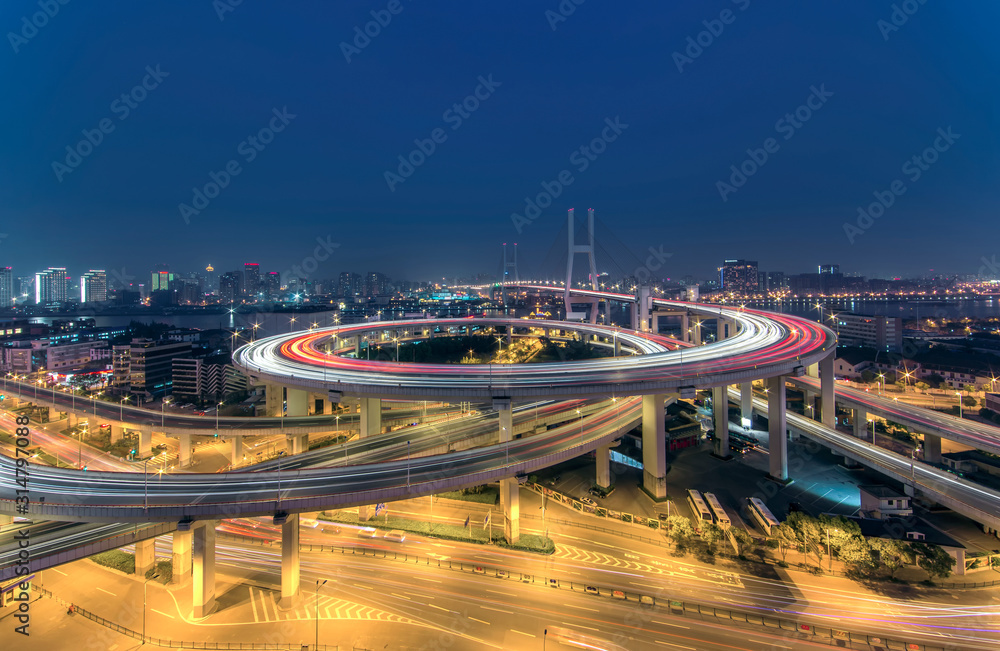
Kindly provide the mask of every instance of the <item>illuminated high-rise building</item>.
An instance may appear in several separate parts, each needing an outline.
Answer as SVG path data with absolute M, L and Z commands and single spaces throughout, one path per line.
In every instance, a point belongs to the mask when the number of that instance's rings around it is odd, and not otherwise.
M 66 268 L 49 268 L 44 271 L 36 273 L 35 282 L 35 298 L 36 304 L 41 305 L 51 303 L 66 303 L 68 296 L 68 278 Z
M 724 291 L 740 294 L 749 294 L 757 292 L 759 288 L 758 269 L 758 262 L 740 259 L 732 260 L 725 260 L 724 264 L 720 269 L 720 276 L 721 286 Z
M 12 307 L 14 299 L 13 273 L 11 267 L 0 267 L 0 309 Z
M 90 270 L 81 276 L 80 287 L 80 299 L 81 303 L 102 303 L 107 301 L 107 276 L 105 270 Z
M 244 268 L 244 274 L 243 293 L 249 298 L 256 299 L 261 289 L 261 279 L 259 265 L 258 263 L 245 263 Z

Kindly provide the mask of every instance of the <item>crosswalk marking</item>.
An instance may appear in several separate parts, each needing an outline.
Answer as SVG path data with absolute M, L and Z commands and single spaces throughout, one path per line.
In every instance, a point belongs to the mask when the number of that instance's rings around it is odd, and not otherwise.
M 253 616 L 255 623 L 289 620 L 312 620 L 317 618 L 324 619 L 376 621 L 409 624 L 419 624 L 413 620 L 381 610 L 377 608 L 324 595 L 316 599 L 308 599 L 299 607 L 285 611 L 280 611 L 275 597 L 275 592 L 251 586 L 249 590 Z

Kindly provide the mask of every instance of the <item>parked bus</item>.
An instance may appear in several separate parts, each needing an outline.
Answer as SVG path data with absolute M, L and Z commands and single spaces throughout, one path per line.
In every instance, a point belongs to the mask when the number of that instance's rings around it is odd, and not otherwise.
M 747 499 L 749 513 L 753 519 L 764 532 L 768 535 L 772 535 L 772 529 L 776 527 L 780 524 L 778 521 L 761 499 L 755 497 L 751 497 Z
M 691 509 L 696 520 L 710 523 L 714 522 L 713 516 L 705 502 L 700 492 L 696 490 L 690 489 L 687 490 L 688 498 L 688 504 Z
M 709 508 L 714 515 L 719 526 L 723 527 L 727 527 L 731 526 L 731 522 L 720 502 L 713 493 L 706 492 L 703 497 Z

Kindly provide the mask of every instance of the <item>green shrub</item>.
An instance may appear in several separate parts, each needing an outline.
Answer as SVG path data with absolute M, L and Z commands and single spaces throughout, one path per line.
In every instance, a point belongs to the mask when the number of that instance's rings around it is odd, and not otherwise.
M 128 574 L 135 574 L 135 558 L 134 554 L 115 549 L 96 554 L 89 558 L 98 564 Z

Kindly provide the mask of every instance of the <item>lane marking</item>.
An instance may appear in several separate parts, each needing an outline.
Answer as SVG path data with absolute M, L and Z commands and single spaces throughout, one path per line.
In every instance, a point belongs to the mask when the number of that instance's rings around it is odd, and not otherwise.
M 150 608 L 151 611 L 156 613 L 167 617 L 171 619 L 174 619 L 175 617 L 166 613 L 160 611 L 153 608 Z
M 564 606 L 594 612 L 601 612 L 597 609 L 583 607 L 570 604 L 563 604 Z
M 500 612 L 512 615 L 515 614 L 511 611 L 480 605 L 481 608 L 493 611 Z
M 116 594 L 108 591 L 102 588 L 98 587 L 95 588 L 112 596 L 117 596 Z
M 676 644 L 657 640 L 654 641 L 658 644 L 679 648 L 687 649 L 691 651 L 696 651 L 695 647 L 690 647 Z
M 536 635 L 519 631 L 515 629 L 508 629 L 512 632 L 527 636 L 533 637 L 537 637 Z
M 256 606 L 255 599 L 252 586 L 249 589 L 250 597 L 250 601 L 252 608 L 253 617 L 255 622 L 260 622 Z
M 467 618 L 481 623 L 483 624 L 490 625 L 492 623 L 482 620 L 470 616 Z
M 653 623 L 668 626 L 686 629 L 690 629 L 690 627 L 660 621 L 656 620 L 652 620 Z

